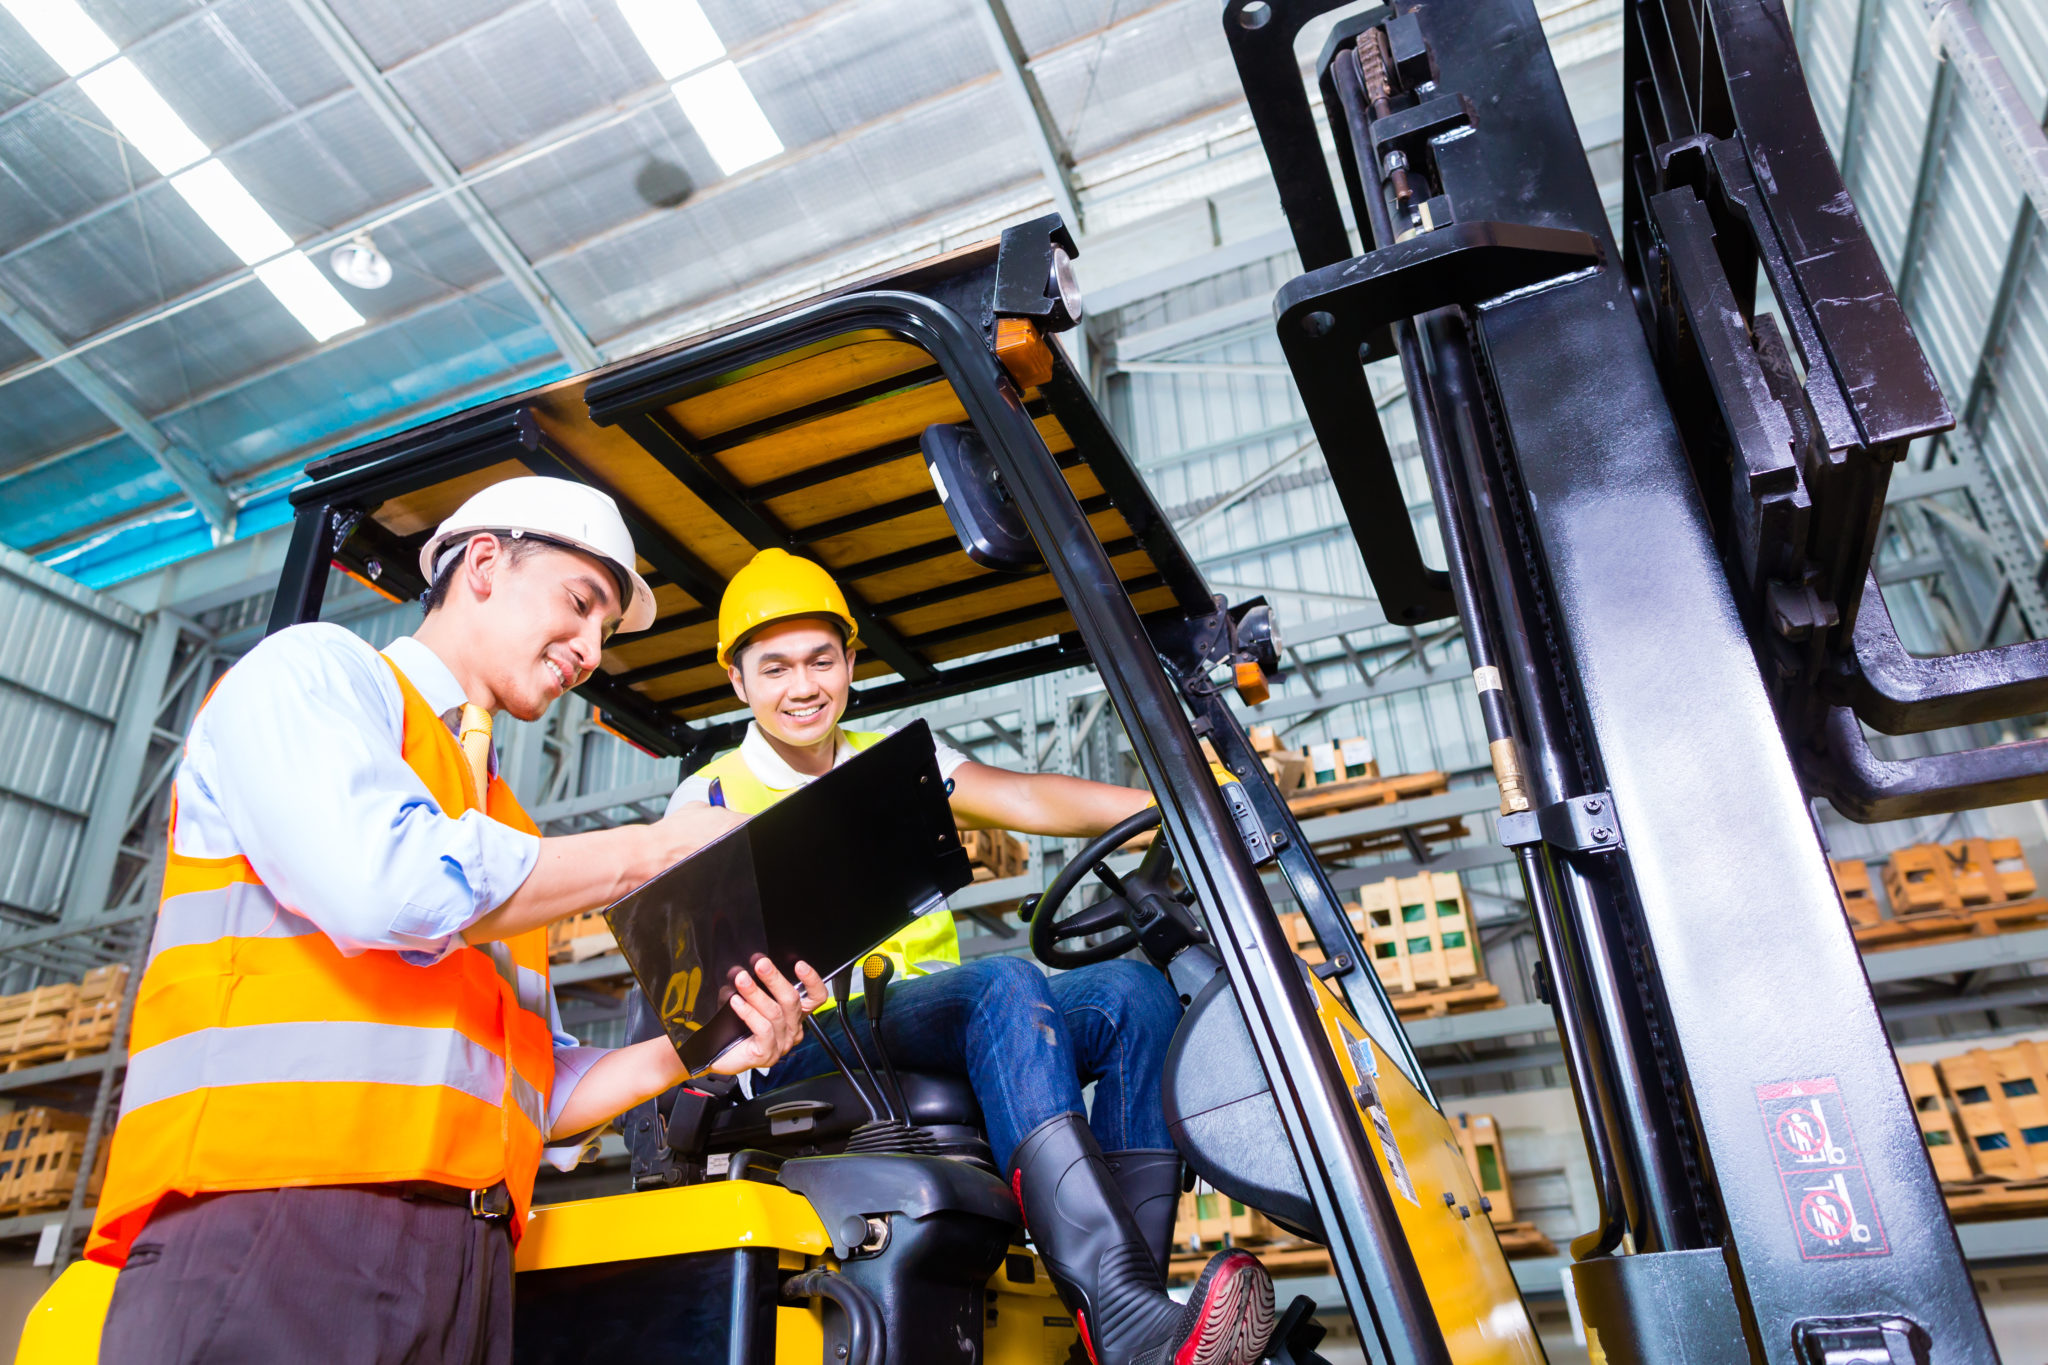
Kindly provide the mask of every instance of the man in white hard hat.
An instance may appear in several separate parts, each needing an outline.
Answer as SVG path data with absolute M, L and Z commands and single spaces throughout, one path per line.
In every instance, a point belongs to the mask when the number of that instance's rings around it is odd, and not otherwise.
M 581 1048 L 563 1031 L 548 978 L 546 925 L 611 902 L 738 821 L 704 806 L 643 826 L 542 839 L 494 768 L 489 726 L 498 712 L 531 721 L 591 674 L 613 629 L 644 630 L 654 615 L 629 534 L 609 497 L 575 482 L 521 477 L 482 490 L 450 517 L 422 550 L 426 620 L 381 653 L 335 624 L 302 624 L 271 635 L 226 674 L 194 722 L 177 775 L 163 901 L 134 1016 L 122 1111 L 88 1257 L 120 1268 L 100 1355 L 103 1361 L 509 1361 L 512 1245 L 523 1226 L 540 1160 L 573 1165 L 582 1134 L 686 1077 L 666 1039 L 613 1050 Z M 752 1036 L 718 1062 L 734 1071 L 775 1062 L 801 1038 L 804 1001 L 765 958 L 733 1001 Z M 807 965 L 797 971 L 809 1003 L 824 999 L 824 986 Z

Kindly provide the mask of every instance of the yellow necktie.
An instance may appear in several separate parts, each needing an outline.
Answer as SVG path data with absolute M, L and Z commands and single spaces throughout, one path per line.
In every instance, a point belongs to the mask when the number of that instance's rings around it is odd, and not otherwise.
M 468 762 L 479 809 L 486 805 L 491 751 L 492 717 L 490 711 L 465 702 L 460 709 L 458 742 Z

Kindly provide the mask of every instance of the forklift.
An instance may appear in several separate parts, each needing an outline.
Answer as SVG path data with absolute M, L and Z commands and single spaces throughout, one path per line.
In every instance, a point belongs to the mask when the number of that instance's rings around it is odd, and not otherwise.
M 632 532 L 659 611 L 651 629 L 613 642 L 582 693 L 612 733 L 689 771 L 739 740 L 738 703 L 714 657 L 717 606 L 729 576 L 767 546 L 815 557 L 845 586 L 865 647 L 851 715 L 873 714 L 1082 665 L 1099 671 L 1158 804 L 1082 848 L 1030 909 L 1032 952 L 1057 969 L 1140 952 L 1168 976 L 1187 1008 L 1167 1065 L 1166 1115 L 1190 1170 L 1219 1190 L 1334 1248 L 1365 1319 L 1399 1313 L 1474 1365 L 1537 1365 L 1542 1352 L 1472 1175 L 1338 897 L 1224 695 L 1263 696 L 1281 649 L 1270 607 L 1212 594 L 1055 337 L 1080 320 L 1069 231 L 1051 215 L 934 260 L 714 334 L 443 419 L 309 467 L 269 627 L 316 620 L 334 567 L 401 601 L 419 597 L 418 548 L 434 526 L 480 487 L 524 473 L 580 480 L 614 497 Z M 663 1358 L 747 1365 L 1044 1365 L 1080 1353 L 1079 1334 L 1029 1245 L 1010 1185 L 994 1167 L 966 1079 L 901 1071 L 901 1111 L 872 1072 L 853 1067 L 748 1098 L 679 1088 L 620 1119 L 632 1157 L 634 1192 L 535 1208 L 516 1250 L 518 1359 L 549 1362 Z M 68 1269 L 32 1318 L 32 1335 L 103 1317 L 113 1272 L 85 1262 Z M 1262 876 L 1274 869 L 1317 922 L 1327 962 L 1313 971 L 1291 949 Z M 1319 1332 L 1306 1296 L 1285 1312 L 1273 1350 L 1308 1365 Z M 1160 829 L 1138 870 L 1117 877 L 1104 863 L 1132 838 Z M 655 1012 L 635 1000 L 632 1038 L 657 1036 Z M 1118 890 L 1086 906 L 1079 888 L 1092 871 Z M 1219 787 L 1202 742 L 1209 740 L 1237 780 Z M 23 1360 L 91 1359 L 49 1350 L 25 1343 Z M 878 1123 L 862 1095 L 892 1108 Z
M 1620 239 L 1611 231 L 1531 0 L 1404 0 L 1327 23 L 1335 0 L 1227 0 L 1221 15 L 1305 270 L 1275 298 L 1276 330 L 1390 622 L 1462 621 L 1501 796 L 1498 835 L 1519 863 L 1600 1202 L 1596 1226 L 1573 1242 L 1570 1279 L 1595 1361 L 1941 1365 L 1997 1359 L 1840 905 L 1809 800 L 1867 821 L 2048 795 L 2048 741 L 1893 762 L 1872 755 L 1862 725 L 1899 734 L 2048 709 L 2048 660 L 2031 644 L 1925 661 L 1900 648 L 1868 570 L 1890 466 L 1952 420 L 1824 146 L 1779 0 L 1630 0 L 1625 7 L 1626 195 Z M 1097 670 L 1158 806 L 1081 849 L 1030 908 L 1031 951 L 1055 969 L 1137 952 L 1167 974 L 1186 1007 L 1164 1078 L 1169 1127 L 1192 1175 L 1324 1245 L 1373 1365 L 1523 1365 L 1544 1355 L 1458 1144 L 1335 891 L 1225 698 L 1260 701 L 1282 655 L 1271 607 L 1212 594 L 1055 337 L 1081 320 L 1070 233 L 1051 215 L 928 262 L 419 428 L 309 466 L 270 628 L 318 619 L 331 566 L 406 600 L 423 538 L 478 487 L 523 473 L 577 479 L 610 493 L 626 515 L 660 611 L 653 629 L 617 642 L 581 692 L 619 737 L 691 769 L 737 741 L 736 702 L 712 653 L 726 579 L 762 547 L 812 556 L 846 586 L 864 643 L 856 718 L 1081 665 Z M 634 1192 L 536 1209 L 517 1251 L 517 1353 L 533 1361 L 672 1358 L 737 1365 L 1042 1365 L 1081 1349 L 989 1154 L 964 1080 L 906 1073 L 885 1143 L 854 1067 L 748 1099 L 677 1090 L 624 1116 Z M 1441 530 L 1445 567 L 1423 560 L 1363 366 L 1399 361 Z M 22 1359 L 89 1360 L 112 1274 L 70 1267 L 33 1316 Z M 1313 1365 L 1319 1334 L 1305 1296 L 1284 1311 L 1269 1354 L 1280 1365 Z M 1324 962 L 1297 958 L 1275 911 L 1283 893 L 1313 928 Z M 1777 1137 L 1795 1110 L 1829 1133 L 1816 1164 Z M 1103 875 L 1110 854 L 1149 827 L 1159 831 L 1137 871 Z M 1110 894 L 1083 907 L 1076 892 L 1093 872 Z M 1297 43 L 1326 31 L 1307 79 Z M 1218 785 L 1204 743 L 1237 780 Z

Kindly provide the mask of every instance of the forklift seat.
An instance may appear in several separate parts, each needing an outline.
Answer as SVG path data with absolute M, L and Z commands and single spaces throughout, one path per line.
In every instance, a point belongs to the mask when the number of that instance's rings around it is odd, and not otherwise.
M 791 1156 L 838 1150 L 859 1126 L 869 1121 L 869 1112 L 844 1076 L 831 1072 L 798 1081 L 715 1112 L 705 1146 L 708 1155 L 753 1148 Z M 942 1152 L 993 1166 L 978 1107 L 970 1083 L 962 1076 L 901 1071 L 899 1077 L 912 1124 L 930 1130 Z

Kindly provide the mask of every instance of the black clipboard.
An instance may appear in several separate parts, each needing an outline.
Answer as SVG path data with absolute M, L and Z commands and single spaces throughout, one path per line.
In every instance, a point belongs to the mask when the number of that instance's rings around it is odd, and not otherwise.
M 608 907 L 605 913 L 628 965 L 686 1066 L 698 1073 L 749 1032 L 729 1006 L 735 974 L 764 955 L 794 981 L 794 963 L 805 960 L 829 980 L 973 880 L 967 855 L 958 838 L 928 725 L 919 719 L 799 789 Z

